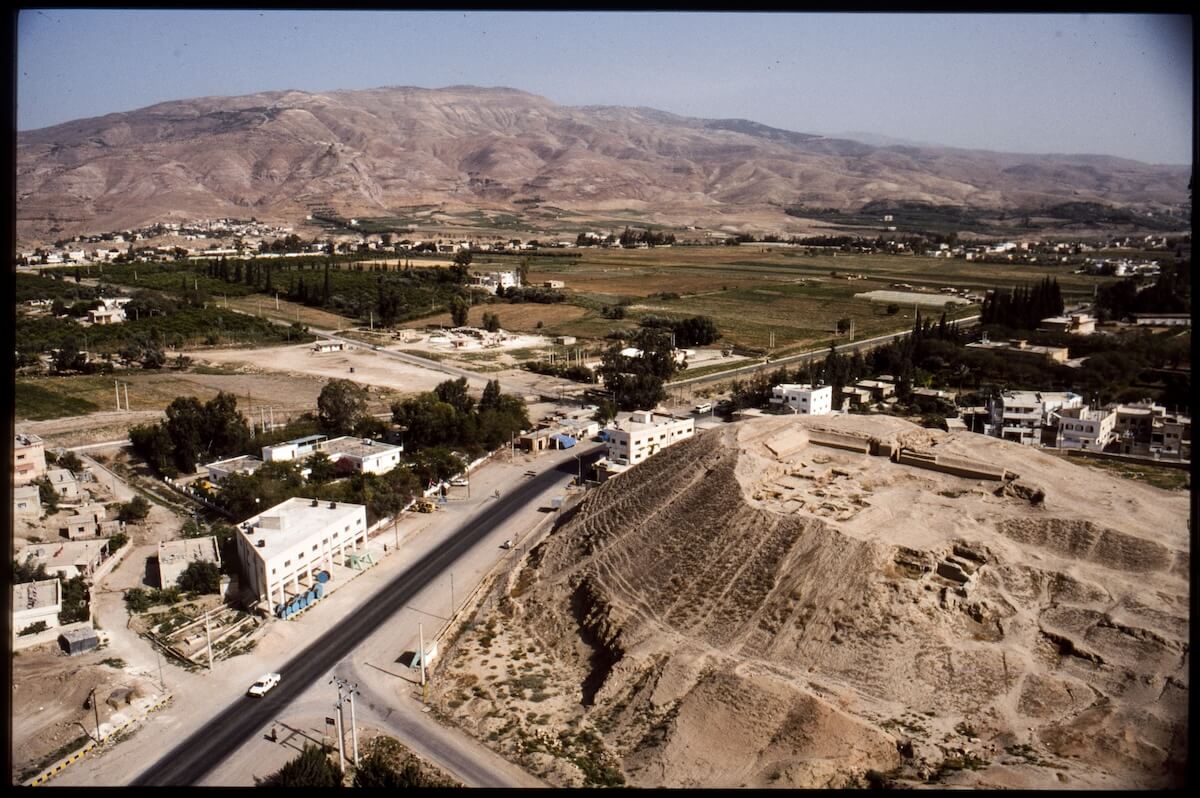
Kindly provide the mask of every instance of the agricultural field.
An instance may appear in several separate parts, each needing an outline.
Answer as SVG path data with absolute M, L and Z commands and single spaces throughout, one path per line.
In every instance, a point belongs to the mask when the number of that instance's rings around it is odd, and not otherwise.
M 857 338 L 905 329 L 913 323 L 911 307 L 889 317 L 885 305 L 854 298 L 855 293 L 888 288 L 899 282 L 935 290 L 946 287 L 982 290 L 1031 283 L 1048 275 L 1056 277 L 1068 301 L 1087 298 L 1104 278 L 1073 274 L 1072 267 L 980 264 L 963 260 L 867 254 L 808 255 L 804 250 L 758 245 L 733 247 L 662 247 L 645 250 L 584 250 L 580 259 L 530 258 L 530 284 L 562 279 L 570 303 L 598 310 L 602 305 L 626 304 L 628 320 L 612 321 L 594 311 L 554 325 L 547 319 L 547 332 L 599 338 L 610 330 L 632 327 L 641 314 L 673 316 L 709 315 L 723 333 L 722 344 L 766 350 L 774 333 L 776 354 L 828 341 L 839 318 L 853 319 Z M 979 306 L 964 306 L 949 315 L 953 319 L 976 314 Z M 862 275 L 863 279 L 845 279 L 849 275 Z

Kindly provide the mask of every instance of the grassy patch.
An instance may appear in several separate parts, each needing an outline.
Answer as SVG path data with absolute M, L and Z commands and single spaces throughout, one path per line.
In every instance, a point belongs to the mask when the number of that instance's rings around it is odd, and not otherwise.
M 102 409 L 93 402 L 62 390 L 62 383 L 56 384 L 35 383 L 25 380 L 17 380 L 14 386 L 14 414 L 16 418 L 40 420 L 83 415 Z
M 1190 472 L 1186 469 L 1179 469 L 1132 462 L 1087 457 L 1073 458 L 1075 462 L 1106 471 L 1116 476 L 1145 483 L 1166 490 L 1176 491 L 1190 489 Z

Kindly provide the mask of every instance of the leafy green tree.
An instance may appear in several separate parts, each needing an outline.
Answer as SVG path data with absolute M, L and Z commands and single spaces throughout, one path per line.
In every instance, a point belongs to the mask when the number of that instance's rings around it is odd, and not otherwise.
M 72 371 L 82 371 L 86 365 L 86 355 L 79 350 L 77 340 L 73 337 L 67 337 L 62 342 L 53 356 L 52 361 L 53 370 L 60 373 Z
M 469 306 L 463 298 L 459 296 L 455 296 L 450 303 L 450 311 L 452 322 L 455 327 L 462 327 L 467 325 L 469 314 Z
M 52 514 L 58 511 L 58 499 L 59 497 L 57 492 L 47 477 L 42 477 L 33 481 L 38 486 L 39 494 L 39 499 L 46 508 L 48 514 Z
M 143 368 L 151 370 L 157 370 L 162 369 L 166 362 L 166 356 L 162 349 L 156 346 L 151 346 L 144 349 L 141 360 Z
M 526 286 L 528 283 L 529 265 L 530 265 L 528 257 L 522 257 L 519 263 L 517 271 L 520 286 Z
M 202 457 L 207 447 L 208 436 L 207 431 L 208 419 L 204 407 L 195 396 L 175 398 L 166 409 L 165 429 L 172 443 L 175 464 L 181 473 L 189 474 L 196 470 L 197 458 Z
M 129 434 L 130 440 L 133 447 L 158 473 L 168 476 L 175 476 L 178 472 L 174 463 L 174 445 L 165 427 L 161 423 L 151 425 L 138 425 L 131 428 Z
M 196 561 L 188 565 L 178 579 L 178 586 L 182 591 L 204 594 L 217 594 L 220 589 L 220 569 L 216 563 Z
M 501 328 L 500 320 L 498 315 L 493 313 L 485 312 L 482 318 L 482 326 L 489 332 L 498 332 Z
M 258 782 L 257 786 L 284 788 L 317 788 L 340 787 L 343 781 L 343 774 L 340 768 L 331 760 L 329 747 L 307 744 L 299 755 L 288 762 L 279 770 Z
M 318 398 L 318 419 L 321 430 L 332 435 L 351 434 L 366 410 L 368 393 L 364 387 L 349 380 L 335 379 L 326 384 Z
M 148 501 L 140 495 L 135 495 L 131 501 L 121 504 L 118 514 L 118 520 L 127 523 L 143 521 L 148 515 L 150 510 L 150 505 Z
M 309 482 L 315 484 L 322 484 L 335 479 L 338 475 L 336 467 L 326 452 L 321 451 L 312 454 L 305 463 L 310 470 L 308 478 Z
M 461 283 L 467 281 L 469 267 L 473 259 L 472 253 L 468 250 L 458 250 L 453 257 L 453 264 L 450 270 L 454 276 L 455 281 Z
M 602 399 L 599 403 L 595 412 L 591 418 L 596 421 L 602 426 L 605 425 L 616 417 L 618 409 L 615 403 L 608 399 Z
M 447 380 L 437 385 L 434 392 L 440 401 L 450 404 L 458 413 L 469 414 L 474 408 L 475 402 L 468 392 L 467 381 L 465 377 L 461 377 L 456 380 Z
M 44 562 L 35 564 L 32 554 L 22 563 L 15 559 L 12 560 L 12 580 L 13 584 L 46 580 L 50 578 L 45 568 Z
M 90 620 L 89 590 L 86 581 L 82 574 L 62 582 L 62 607 L 59 614 L 60 623 L 67 624 Z
M 498 406 L 498 401 L 501 395 L 500 385 L 498 380 L 489 380 L 485 386 L 479 404 L 479 408 L 481 412 L 487 410 L 493 409 Z

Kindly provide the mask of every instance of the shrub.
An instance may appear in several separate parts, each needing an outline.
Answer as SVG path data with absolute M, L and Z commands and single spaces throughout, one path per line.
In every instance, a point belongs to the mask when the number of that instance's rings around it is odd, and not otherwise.
M 26 636 L 36 634 L 40 632 L 45 631 L 48 627 L 45 621 L 38 621 L 24 629 L 18 633 L 18 636 Z

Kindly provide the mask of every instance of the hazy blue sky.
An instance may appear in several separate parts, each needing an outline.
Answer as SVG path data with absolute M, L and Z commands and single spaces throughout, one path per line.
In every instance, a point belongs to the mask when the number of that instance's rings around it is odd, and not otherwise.
M 700 118 L 741 117 L 790 130 L 820 133 L 858 131 L 961 147 L 1019 152 L 1112 154 L 1155 163 L 1191 163 L 1193 76 L 1190 17 L 1124 15 L 971 15 L 439 12 L 45 10 L 21 12 L 18 22 L 18 129 L 27 130 L 176 99 L 288 89 L 320 91 L 402 85 L 433 88 L 459 84 L 514 87 L 566 104 L 642 105 Z

